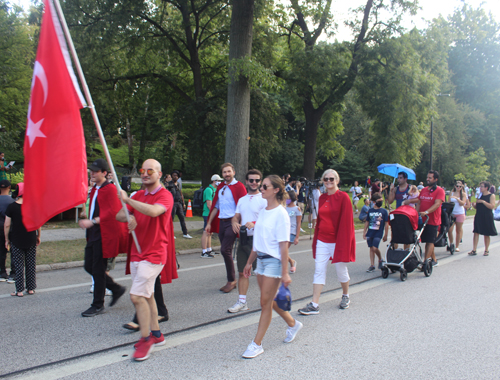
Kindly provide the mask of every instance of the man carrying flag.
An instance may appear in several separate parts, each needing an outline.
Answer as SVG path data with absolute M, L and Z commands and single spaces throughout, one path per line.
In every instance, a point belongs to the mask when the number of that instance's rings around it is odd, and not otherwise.
M 23 211 L 23 222 L 29 232 L 42 226 L 47 220 L 60 213 L 85 202 L 87 197 L 87 161 L 82 123 L 79 110 L 86 104 L 80 90 L 71 63 L 64 35 L 52 0 L 44 0 L 45 6 L 33 76 L 24 149 L 25 162 L 24 171 L 25 189 Z M 54 173 L 65 173 L 65 180 L 54 187 Z

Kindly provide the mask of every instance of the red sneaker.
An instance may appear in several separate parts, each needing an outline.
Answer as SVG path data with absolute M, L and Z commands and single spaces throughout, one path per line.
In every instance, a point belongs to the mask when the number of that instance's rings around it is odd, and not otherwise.
M 154 344 L 153 340 L 148 337 L 149 338 L 141 338 L 137 344 L 135 346 L 135 351 L 133 355 L 133 359 L 137 361 L 142 361 L 148 359 L 151 352 L 153 350 Z
M 161 336 L 157 338 L 151 332 L 149 337 L 153 342 L 153 346 L 161 346 L 166 344 L 166 342 L 162 333 L 161 332 Z

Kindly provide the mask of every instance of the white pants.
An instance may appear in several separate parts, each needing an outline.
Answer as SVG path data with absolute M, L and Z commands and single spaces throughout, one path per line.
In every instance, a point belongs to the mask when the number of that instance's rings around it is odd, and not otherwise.
M 326 279 L 326 275 L 327 267 L 329 262 L 332 258 L 334 253 L 336 244 L 334 243 L 325 243 L 319 240 L 318 239 L 316 247 L 315 270 L 313 284 L 320 284 L 325 285 Z M 339 262 L 334 264 L 337 272 L 337 277 L 340 283 L 347 283 L 350 279 L 348 272 L 347 263 Z

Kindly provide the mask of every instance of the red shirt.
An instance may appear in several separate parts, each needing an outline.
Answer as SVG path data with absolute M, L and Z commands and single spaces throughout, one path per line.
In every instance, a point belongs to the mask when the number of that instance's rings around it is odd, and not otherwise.
M 434 205 L 435 201 L 438 199 L 445 201 L 445 192 L 443 188 L 437 186 L 435 190 L 431 191 L 429 187 L 426 187 L 422 189 L 419 196 L 420 202 L 420 212 L 424 212 Z M 429 218 L 428 225 L 439 226 L 441 223 L 441 207 L 438 207 L 435 211 L 429 214 Z
M 137 201 L 152 205 L 162 205 L 166 212 L 157 217 L 150 217 L 143 214 L 134 209 L 129 205 L 126 205 L 130 213 L 136 218 L 137 226 L 135 230 L 142 253 L 138 252 L 135 244 L 132 244 L 130 261 L 147 261 L 153 264 L 165 264 L 167 256 L 168 233 L 167 229 L 168 223 L 168 218 L 171 218 L 171 212 L 173 205 L 173 198 L 170 192 L 161 186 L 152 192 L 148 192 L 143 190 L 137 192 L 132 198 Z
M 336 229 L 333 222 L 331 215 L 332 215 L 330 199 L 327 199 L 321 207 L 319 207 L 318 214 L 318 219 L 321 219 L 321 226 L 318 231 L 318 235 L 317 239 L 325 243 L 336 243 Z

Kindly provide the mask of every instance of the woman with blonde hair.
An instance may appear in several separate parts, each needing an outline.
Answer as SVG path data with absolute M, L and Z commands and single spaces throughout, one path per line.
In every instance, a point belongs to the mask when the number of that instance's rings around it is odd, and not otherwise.
M 315 261 L 315 271 L 313 283 L 313 294 L 312 301 L 303 308 L 298 312 L 305 315 L 319 314 L 319 299 L 325 283 L 328 260 L 335 264 L 337 275 L 342 287 L 343 293 L 339 307 L 346 310 L 350 305 L 349 292 L 349 278 L 347 263 L 355 261 L 355 243 L 353 215 L 350 198 L 347 193 L 340 191 L 339 186 L 340 179 L 338 173 L 332 169 L 327 169 L 322 176 L 322 180 L 326 189 L 326 193 L 322 195 L 319 200 L 318 218 L 312 248 Z
M 261 292 L 261 314 L 257 332 L 254 339 L 247 348 L 241 357 L 251 359 L 263 353 L 262 341 L 271 322 L 273 309 L 281 316 L 288 326 L 284 342 L 289 343 L 293 341 L 297 333 L 302 327 L 302 323 L 294 319 L 289 312 L 280 309 L 274 300 L 281 282 L 286 288 L 292 282 L 288 270 L 288 250 L 290 235 L 290 218 L 283 205 L 287 195 L 283 181 L 278 175 L 270 175 L 263 180 L 261 187 L 262 197 L 267 200 L 268 205 L 260 211 L 255 225 L 252 251 L 243 272 L 246 278 L 250 278 L 253 261 L 258 260 L 256 270 L 258 284 Z
M 465 205 L 466 207 L 468 200 L 466 192 L 465 194 L 464 186 L 463 182 L 459 180 L 456 183 L 452 191 L 449 196 L 449 202 L 454 203 L 454 207 L 451 215 L 455 217 L 456 240 L 455 249 L 456 252 L 460 252 L 459 245 L 462 238 L 463 231 L 462 228 L 466 215 Z M 449 234 L 450 244 L 453 242 L 453 224 L 448 231 Z

